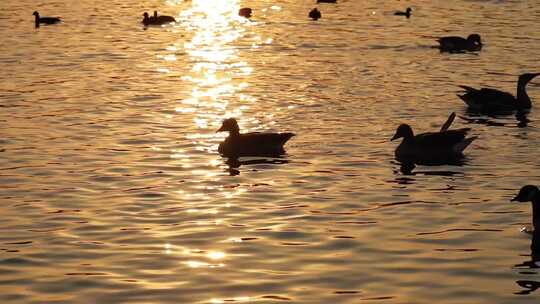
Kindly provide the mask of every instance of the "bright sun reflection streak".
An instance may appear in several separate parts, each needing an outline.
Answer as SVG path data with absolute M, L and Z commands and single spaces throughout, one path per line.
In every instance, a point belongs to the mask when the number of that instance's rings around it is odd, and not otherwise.
M 239 59 L 237 49 L 233 43 L 244 35 L 246 30 L 242 23 L 250 24 L 248 20 L 238 16 L 239 1 L 219 1 L 193 0 L 191 8 L 182 12 L 181 16 L 184 21 L 184 25 L 188 31 L 193 32 L 192 40 L 184 43 L 184 48 L 194 63 L 190 74 L 181 78 L 194 84 L 190 97 L 181 101 L 183 105 L 176 109 L 177 113 L 195 113 L 197 117 L 193 119 L 198 129 L 205 129 L 214 126 L 214 122 L 224 117 L 229 105 L 228 98 L 235 98 L 235 92 L 246 87 L 246 82 L 236 83 L 238 76 L 249 76 L 253 70 L 244 62 Z M 243 109 L 235 109 L 234 111 L 237 117 L 241 116 Z M 190 111 L 185 108 L 201 109 L 204 111 Z

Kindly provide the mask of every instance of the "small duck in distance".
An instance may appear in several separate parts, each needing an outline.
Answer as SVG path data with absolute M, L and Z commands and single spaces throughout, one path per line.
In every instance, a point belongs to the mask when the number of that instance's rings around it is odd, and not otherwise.
M 50 25 L 51 24 L 55 24 L 61 22 L 61 19 L 58 17 L 40 17 L 39 13 L 36 11 L 34 11 L 33 14 L 35 17 L 35 26 L 36 28 L 40 26 L 40 24 L 46 24 Z
M 451 130 L 447 130 L 456 116 L 453 112 L 445 123 L 438 132 L 431 132 L 414 135 L 412 128 L 407 124 L 401 124 L 397 129 L 395 135 L 391 138 L 392 141 L 399 138 L 404 138 L 395 151 L 395 156 L 398 161 L 411 163 L 428 164 L 434 164 L 451 163 L 463 157 L 463 151 L 477 138 L 476 136 L 465 138 L 471 128 L 466 128 Z
M 517 84 L 517 92 L 516 97 L 509 93 L 495 89 L 485 88 L 477 89 L 463 85 L 458 86 L 465 90 L 464 94 L 457 96 L 465 102 L 471 110 L 486 113 L 492 113 L 517 110 L 529 110 L 532 106 L 532 102 L 526 91 L 526 86 L 531 80 L 540 75 L 540 73 L 526 73 L 519 76 Z
M 248 7 L 243 8 L 239 9 L 239 16 L 247 18 L 250 18 L 252 15 L 252 9 Z
M 468 51 L 472 52 L 476 51 L 480 51 L 483 45 L 481 41 L 481 38 L 479 34 L 470 34 L 466 39 L 458 36 L 452 36 L 442 37 L 437 40 L 439 43 L 439 48 L 441 52 L 458 53 Z
M 285 153 L 283 146 L 289 139 L 295 135 L 294 133 L 264 133 L 254 132 L 241 134 L 239 128 L 238 124 L 235 118 L 228 118 L 223 121 L 222 125 L 216 132 L 229 132 L 229 136 L 224 141 L 219 144 L 218 151 L 221 155 L 231 158 L 235 158 L 243 156 L 278 156 Z
M 321 13 L 317 8 L 313 8 L 309 13 L 308 15 L 311 19 L 316 20 L 320 19 L 322 17 Z
M 140 22 L 142 23 L 146 26 L 151 25 L 162 25 L 167 24 L 172 22 L 176 22 L 175 18 L 170 16 L 160 15 L 162 16 L 157 16 L 157 11 L 154 11 L 154 16 L 150 17 L 148 13 L 144 12 L 143 16 L 143 20 Z
M 337 0 L 317 0 L 316 4 L 317 3 L 337 3 Z
M 511 199 L 511 202 L 517 201 L 518 202 L 532 202 L 532 220 L 534 231 L 538 229 L 540 230 L 540 191 L 538 187 L 533 185 L 526 185 L 521 188 L 519 192 L 515 197 Z
M 405 12 L 401 11 L 397 11 L 393 14 L 395 15 L 400 16 L 406 16 L 406 18 L 410 18 L 412 10 L 410 7 L 407 7 L 406 11 Z

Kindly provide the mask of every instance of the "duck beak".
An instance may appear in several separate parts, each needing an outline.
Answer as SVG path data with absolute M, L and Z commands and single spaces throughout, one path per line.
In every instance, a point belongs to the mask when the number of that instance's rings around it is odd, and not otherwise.
M 216 131 L 216 133 L 225 131 L 223 125 Z
M 396 133 L 391 139 L 390 141 L 392 141 L 399 138 L 399 135 Z
M 512 202 L 517 201 L 518 196 L 517 198 L 517 196 L 513 198 L 510 200 Z
M 533 78 L 534 78 L 540 75 L 540 73 L 533 73 Z

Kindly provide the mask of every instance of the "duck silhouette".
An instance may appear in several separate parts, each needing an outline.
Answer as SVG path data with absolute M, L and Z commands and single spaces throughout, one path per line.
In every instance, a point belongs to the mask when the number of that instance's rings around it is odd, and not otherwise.
M 148 13 L 144 12 L 143 16 L 143 20 L 140 22 L 142 23 L 146 26 L 151 25 L 162 25 L 167 24 L 172 22 L 176 22 L 175 18 L 171 16 L 168 16 L 164 15 L 158 16 L 157 11 L 154 11 L 154 16 L 150 17 Z
M 534 231 L 539 230 L 540 232 L 540 191 L 538 187 L 533 185 L 527 185 L 523 186 L 515 197 L 511 199 L 511 201 L 524 202 L 531 202 L 532 208 L 532 220 Z
M 406 10 L 407 11 L 396 11 L 394 14 L 394 15 L 399 16 L 406 16 L 406 18 L 410 18 L 412 10 L 409 6 Z
M 248 7 L 243 8 L 239 9 L 239 16 L 247 18 L 250 18 L 252 15 L 252 9 Z
M 264 133 L 254 132 L 241 134 L 236 119 L 232 118 L 228 118 L 223 121 L 222 125 L 216 132 L 229 132 L 229 136 L 224 141 L 219 144 L 218 151 L 220 154 L 226 157 L 233 158 L 244 156 L 278 156 L 285 153 L 283 146 L 289 139 L 295 135 L 294 133 Z
M 466 91 L 461 95 L 456 95 L 466 103 L 471 110 L 486 113 L 490 113 L 503 111 L 524 110 L 529 109 L 533 106 L 531 100 L 526 91 L 526 86 L 529 82 L 540 74 L 540 73 L 526 73 L 519 76 L 517 84 L 517 93 L 516 97 L 509 93 L 495 89 L 487 88 L 476 89 L 468 86 L 463 85 L 459 86 Z
M 452 36 L 442 37 L 437 40 L 439 43 L 439 48 L 441 52 L 445 52 L 456 53 L 468 51 L 480 51 L 483 45 L 481 41 L 481 38 L 479 34 L 470 34 L 467 38 L 463 38 L 458 36 Z
M 317 3 L 337 3 L 337 0 L 317 0 L 316 4 Z
M 438 132 L 431 132 L 414 135 L 412 128 L 407 124 L 401 124 L 397 129 L 395 134 L 391 140 L 403 138 L 402 142 L 398 146 L 395 151 L 395 156 L 397 160 L 403 163 L 434 164 L 451 164 L 456 162 L 463 157 L 463 152 L 467 146 L 471 144 L 477 137 L 476 136 L 465 138 L 470 129 L 466 128 L 452 130 L 448 130 L 455 117 L 453 112 L 448 119 Z
M 35 17 L 35 26 L 36 28 L 40 26 L 40 24 L 45 24 L 49 25 L 54 24 L 61 22 L 61 19 L 58 17 L 40 17 L 39 13 L 36 11 L 34 11 L 33 14 Z
M 308 15 L 311 19 L 316 20 L 320 19 L 322 17 L 321 13 L 317 8 L 313 8 L 309 13 Z

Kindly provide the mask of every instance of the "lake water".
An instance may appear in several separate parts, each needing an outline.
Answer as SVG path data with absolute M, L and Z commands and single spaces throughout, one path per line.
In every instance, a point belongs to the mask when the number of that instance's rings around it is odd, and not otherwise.
M 0 5 L 0 62 L 2 69 L 0 81 L 0 303 L 524 303 L 539 303 L 540 272 L 530 261 L 530 237 L 519 229 L 530 224 L 530 205 L 508 202 L 523 184 L 540 184 L 540 77 L 527 86 L 534 106 L 524 126 L 513 115 L 500 117 L 472 116 L 457 96 L 458 85 L 491 86 L 515 93 L 517 74 L 540 71 L 540 1 L 339 1 L 338 5 L 289 0 L 95 1 L 59 1 L 1 0 Z M 389 141 L 399 123 L 407 122 L 418 132 L 438 129 L 452 111 L 473 121 L 457 118 L 453 127 L 470 127 L 477 139 L 466 151 L 466 162 L 460 166 L 417 166 L 410 175 L 402 173 L 393 153 L 398 143 Z M 216 151 L 226 134 L 215 133 L 225 117 L 236 117 L 243 131 L 284 131 L 297 133 L 286 145 L 287 155 L 279 159 L 246 158 L 231 166 Z M 432 47 L 437 36 L 480 34 L 486 46 L 478 53 L 444 55 Z M 143 11 L 176 16 L 176 24 L 144 29 L 140 23 Z M 32 12 L 36 9 L 44 16 L 62 16 L 63 24 L 34 28 Z M 254 8 L 251 21 L 238 17 L 237 10 L 245 5 Z M 307 13 L 316 5 L 324 16 L 318 21 L 308 20 Z M 392 14 L 411 5 L 414 15 L 409 19 Z

